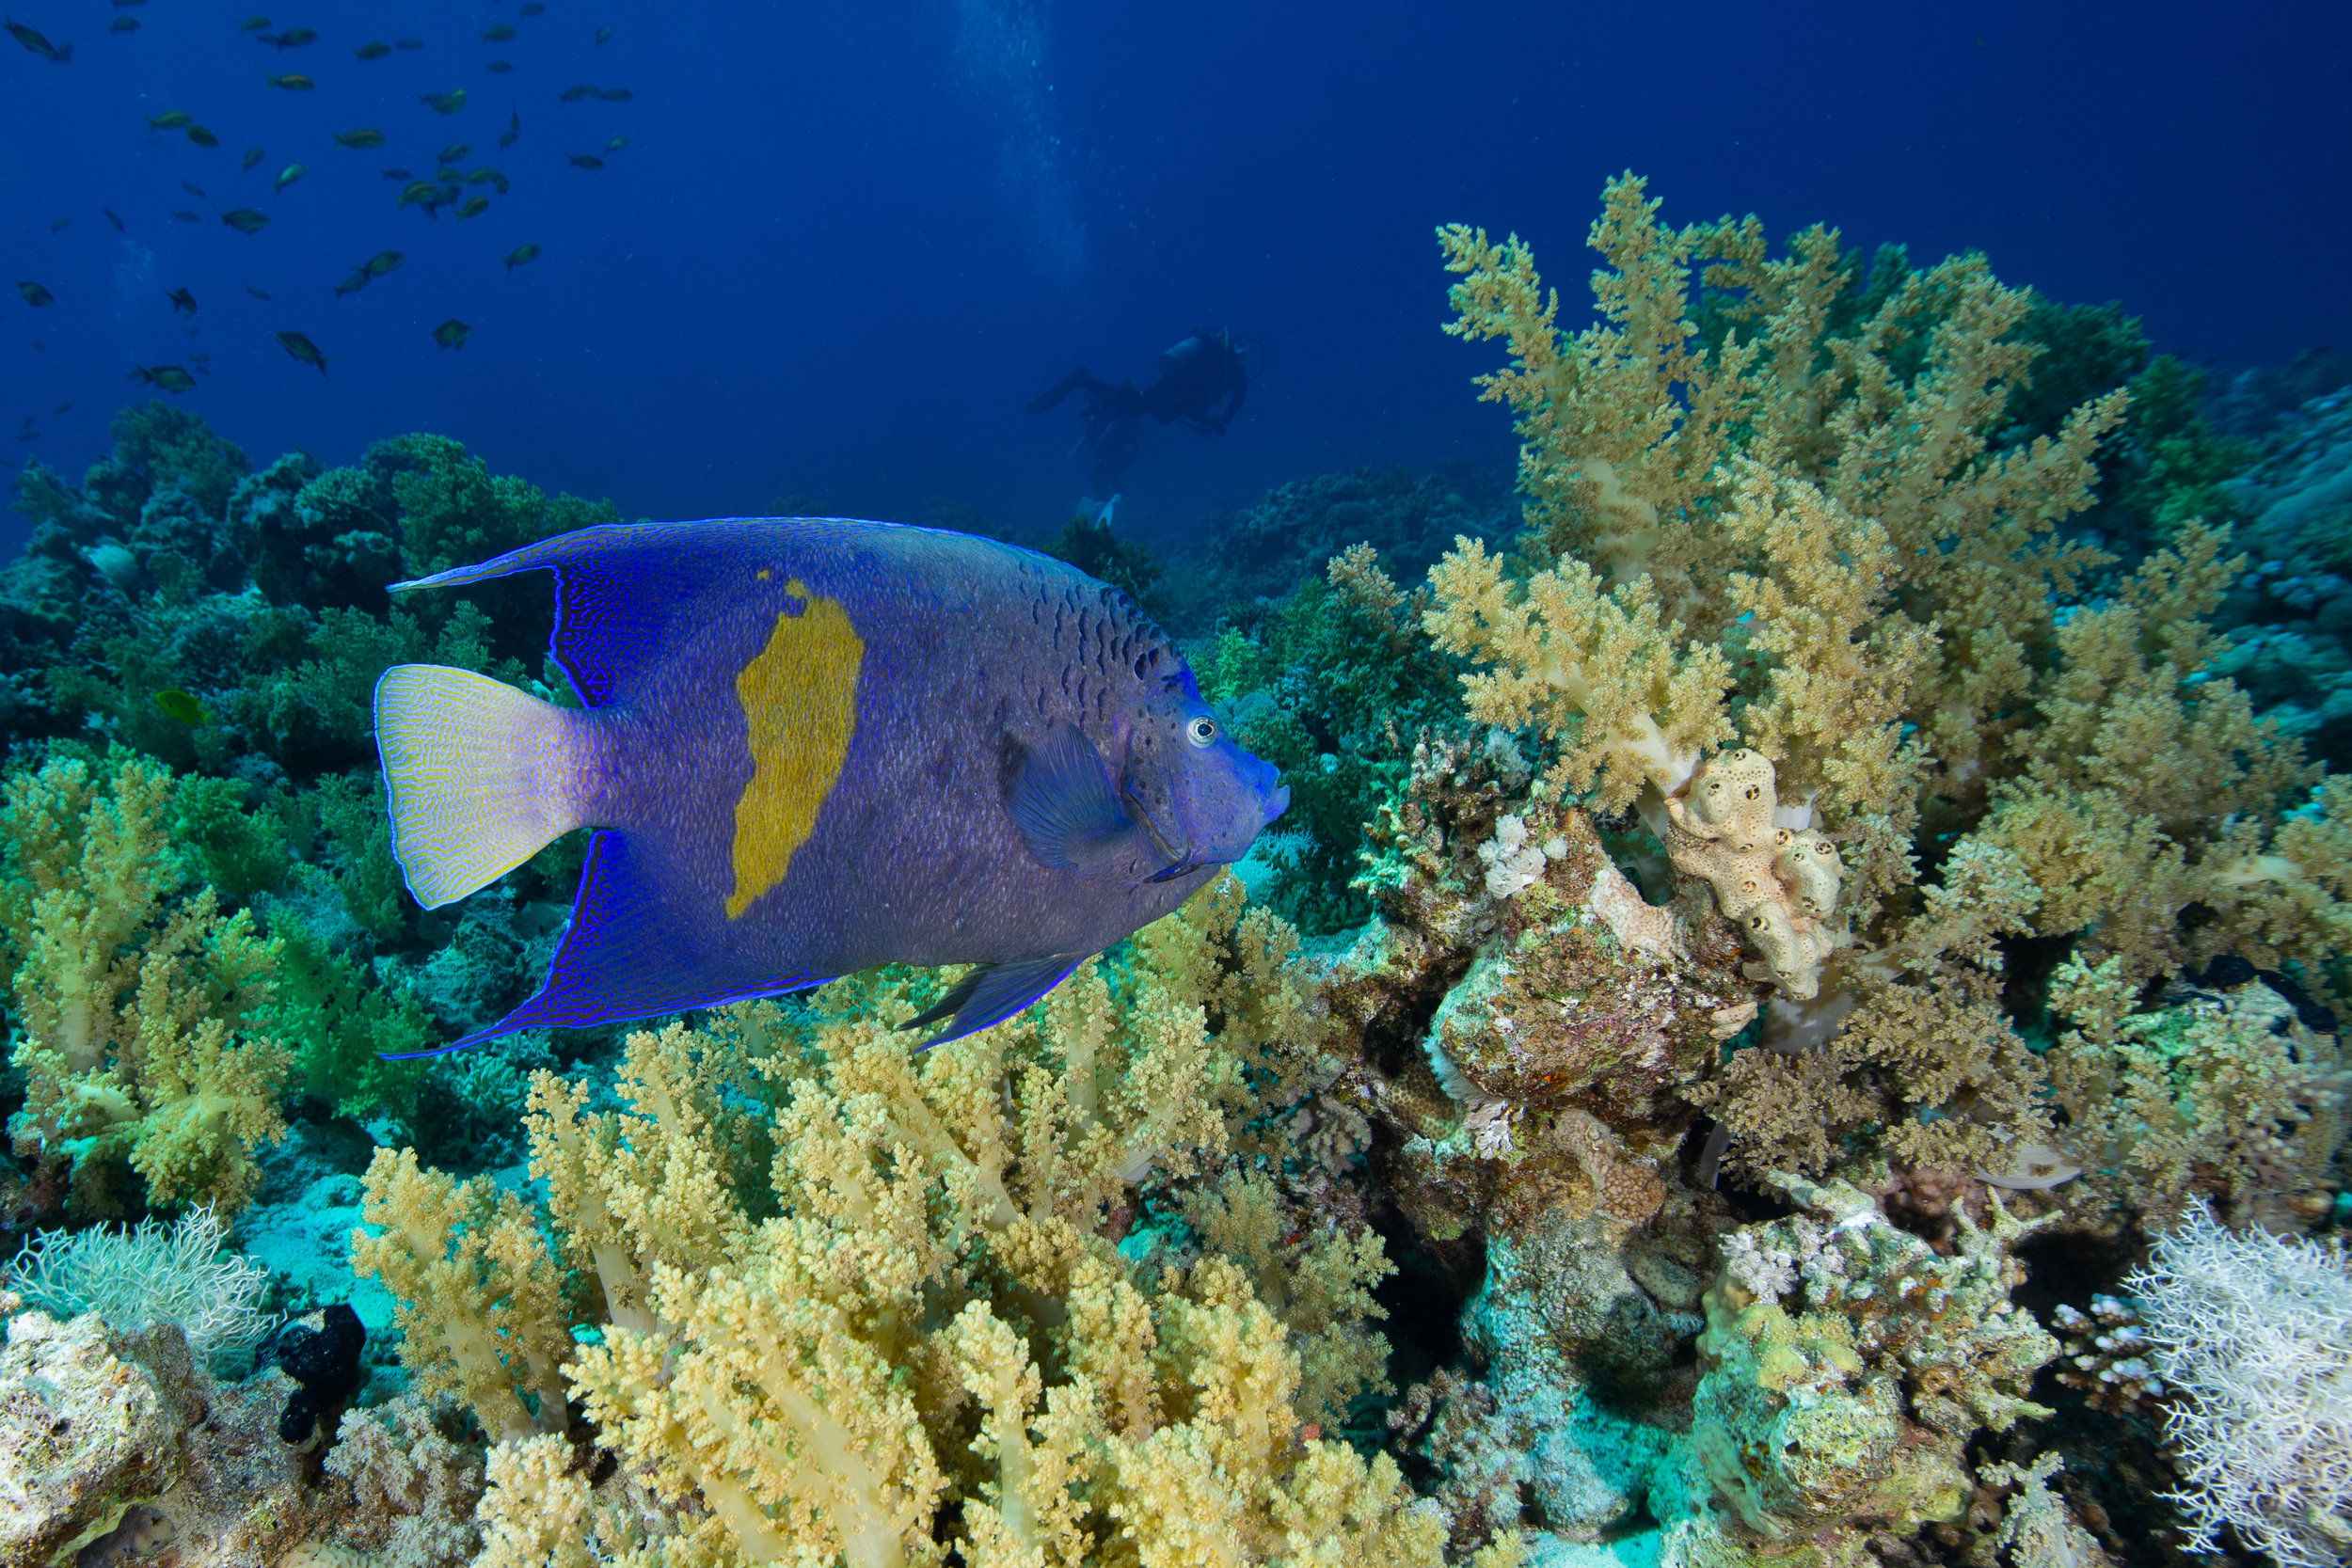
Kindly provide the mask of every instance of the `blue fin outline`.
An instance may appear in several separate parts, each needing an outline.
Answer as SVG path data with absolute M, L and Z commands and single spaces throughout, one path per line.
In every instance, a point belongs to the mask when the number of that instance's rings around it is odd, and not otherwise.
M 637 906 L 644 890 L 628 863 L 626 838 L 611 830 L 598 830 L 592 836 L 571 920 L 539 990 L 503 1018 L 450 1044 L 419 1053 L 381 1053 L 388 1060 L 440 1055 L 530 1027 L 580 1028 L 631 1021 L 801 990 L 827 983 L 833 976 L 788 973 L 749 984 L 699 982 L 690 968 L 675 963 L 675 949 L 660 921 Z M 615 983 L 617 977 L 633 969 L 660 979 Z M 632 961 L 648 958 L 657 960 L 648 966 Z
M 1062 954 L 979 966 L 958 981 L 935 1005 L 900 1026 L 903 1030 L 924 1027 L 953 1015 L 946 1030 L 924 1042 L 918 1049 L 925 1051 L 986 1028 L 1016 1015 L 1057 987 L 1090 955 Z

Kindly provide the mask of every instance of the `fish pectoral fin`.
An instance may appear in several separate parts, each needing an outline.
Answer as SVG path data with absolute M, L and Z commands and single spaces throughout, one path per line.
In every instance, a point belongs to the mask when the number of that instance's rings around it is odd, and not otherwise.
M 1057 724 L 1034 744 L 1023 748 L 1007 776 L 1004 792 L 1006 809 L 1039 863 L 1050 869 L 1097 867 L 1125 847 L 1136 825 L 1113 792 L 1108 771 L 1092 741 L 1075 724 Z
M 949 1019 L 946 1030 L 924 1042 L 921 1051 L 973 1034 L 1017 1014 L 1061 984 L 1089 955 L 1063 954 L 978 966 L 957 982 L 935 1005 L 899 1027 L 917 1030 Z

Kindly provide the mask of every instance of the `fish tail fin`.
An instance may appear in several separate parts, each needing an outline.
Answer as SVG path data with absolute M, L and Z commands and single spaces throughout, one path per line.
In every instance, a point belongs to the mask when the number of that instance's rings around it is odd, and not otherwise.
M 566 832 L 584 825 L 593 721 L 477 673 L 454 668 L 414 664 L 392 666 L 377 680 L 373 699 L 374 725 L 397 862 L 411 895 L 427 910 L 453 902 L 492 882 Z

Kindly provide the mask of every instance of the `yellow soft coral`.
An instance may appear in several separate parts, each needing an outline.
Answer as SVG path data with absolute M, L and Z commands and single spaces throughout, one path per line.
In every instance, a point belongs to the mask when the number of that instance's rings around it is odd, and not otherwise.
M 403 1336 L 402 1356 L 422 1393 L 460 1395 L 495 1437 L 566 1432 L 565 1390 L 558 1370 L 573 1351 L 558 1277 L 532 1213 L 513 1193 L 498 1191 L 486 1178 L 460 1183 L 443 1173 L 421 1170 L 413 1150 L 377 1149 L 368 1171 L 363 1218 L 379 1232 L 353 1231 L 350 1257 L 355 1276 L 379 1278 L 393 1296 Z
M 1675 851 L 1664 816 L 1688 798 L 1705 752 L 1738 736 L 1776 769 L 1774 828 L 1820 832 L 1848 845 L 1854 913 L 1867 927 L 1896 901 L 1914 875 L 1906 844 L 1929 792 L 1978 802 L 2017 722 L 2035 652 L 2052 637 L 2055 602 L 2099 556 L 2055 539 L 2055 524 L 2090 502 L 2095 444 L 2122 417 L 2121 394 L 2078 408 L 2056 438 L 1996 453 L 1992 432 L 2040 348 L 2012 336 L 2031 301 L 1969 256 L 1906 277 L 1847 333 L 1832 330 L 1849 280 L 1833 230 L 1809 230 L 1774 260 L 1754 218 L 1667 229 L 1638 178 L 1611 181 L 1589 239 L 1609 263 L 1594 276 L 1596 325 L 1565 333 L 1526 245 L 1457 226 L 1442 230 L 1458 337 L 1504 340 L 1512 362 L 1479 384 L 1518 414 L 1531 571 L 1516 576 L 1469 539 L 1433 571 L 1426 626 L 1440 646 L 1479 665 L 1464 681 L 1471 715 L 1486 723 L 1542 730 L 1556 752 L 1549 784 L 1613 813 L 1656 790 L 1644 814 Z M 1720 838 L 1682 821 L 1677 869 L 1711 885 L 1787 997 L 1807 998 L 1844 927 L 1804 884 L 1724 863 Z M 1724 334 L 1710 345 L 1694 320 L 1692 274 L 1702 267 Z
M 945 1487 L 912 1398 L 894 1384 L 894 1367 L 859 1335 L 855 1312 L 889 1291 L 841 1294 L 831 1260 L 801 1257 L 788 1234 L 771 1238 L 739 1275 L 723 1268 L 697 1277 L 660 1265 L 654 1278 L 654 1309 L 677 1326 L 677 1339 L 613 1328 L 603 1345 L 584 1348 L 570 1372 L 608 1446 L 648 1476 L 656 1491 L 675 1506 L 695 1498 L 707 1512 L 681 1533 L 708 1548 L 731 1547 L 754 1563 L 787 1560 L 822 1542 L 856 1568 L 938 1560 L 929 1542 L 931 1512 Z
M 1910 880 L 1908 862 L 1893 864 L 1876 845 L 1910 837 L 1930 758 L 1917 740 L 1905 736 L 1904 717 L 1915 686 L 1939 661 L 1936 627 L 1916 624 L 1892 605 L 1899 579 L 1894 546 L 1883 525 L 1845 509 L 1810 483 L 1782 476 L 1751 460 L 1742 460 L 1724 530 L 1761 556 L 1764 572 L 1733 571 L 1728 578 L 1733 608 L 1746 620 L 1748 647 L 1771 666 L 1767 689 L 1740 716 L 1747 745 L 1774 761 L 1778 795 L 1793 826 L 1803 829 L 1819 814 L 1850 824 L 1867 819 L 1873 831 L 1857 834 L 1866 920 L 1879 899 Z
M 499 1437 L 483 1512 L 488 1562 L 610 1560 L 636 1568 L 768 1562 L 938 1563 L 948 1549 L 976 1565 L 1327 1561 L 1438 1564 L 1444 1530 L 1412 1503 L 1392 1465 L 1365 1466 L 1346 1446 L 1300 1440 L 1301 1404 L 1327 1415 L 1378 1376 L 1369 1285 L 1387 1270 L 1375 1237 L 1333 1229 L 1303 1248 L 1263 1234 L 1264 1184 L 1231 1173 L 1235 1147 L 1280 1148 L 1268 1108 L 1305 1084 L 1327 1025 L 1291 959 L 1297 939 L 1224 879 L 1018 1018 L 931 1052 L 913 1053 L 903 1030 L 939 982 L 895 970 L 851 978 L 796 1001 L 720 1008 L 704 1028 L 640 1032 L 627 1043 L 612 1112 L 591 1111 L 583 1091 L 543 1072 L 532 1091 L 532 1170 L 548 1182 L 550 1241 L 516 1207 L 384 1153 L 370 1174 L 368 1218 L 385 1232 L 354 1242 L 357 1265 L 382 1274 L 401 1300 L 411 1361 L 429 1382 L 460 1387 Z M 1149 1278 L 1113 1244 L 1146 1172 L 1181 1177 L 1216 1164 L 1245 1213 L 1202 1209 L 1205 1256 L 1189 1268 Z M 593 1488 L 547 1439 L 563 1429 L 564 1392 L 580 1398 L 617 1466 Z M 935 1527 L 951 1500 L 961 1532 L 948 1544 Z
M 2218 847 L 2209 853 L 2198 895 L 2217 912 L 2216 926 L 2228 932 L 2234 950 L 2261 967 L 2278 969 L 2291 955 L 2303 960 L 2313 981 L 2340 1006 L 2352 1006 L 2352 987 L 2345 984 L 2343 955 L 2352 954 L 2352 777 L 2324 778 L 2308 805 L 2291 811 L 2271 833 L 2258 821 L 2242 821 L 2225 826 Z
M 1565 337 L 1557 330 L 1558 294 L 1545 293 L 1531 249 L 1515 235 L 1494 245 L 1484 230 L 1454 224 L 1438 230 L 1449 270 L 1463 276 L 1449 293 L 1457 317 L 1445 330 L 1470 341 L 1502 338 L 1510 347 L 1511 365 L 1478 379 L 1485 400 L 1507 403 L 1519 417 L 1521 484 L 1537 555 L 1546 560 L 1585 559 L 1602 563 L 1612 588 L 1652 576 L 1661 580 L 1670 613 L 1678 615 L 1706 545 L 1691 525 L 1712 499 L 1715 467 L 1729 448 L 1728 420 L 1754 394 L 1742 393 L 1752 354 L 1742 348 L 1717 361 L 1692 347 L 1697 329 L 1689 320 L 1690 260 L 1711 230 L 1695 227 L 1678 232 L 1657 224 L 1658 201 L 1645 201 L 1645 182 L 1629 177 L 1611 182 L 1588 240 L 1613 262 L 1594 278 L 1597 325 Z
M 2273 721 L 2255 719 L 2248 696 L 2227 679 L 2206 679 L 2201 669 L 2218 641 L 2205 622 L 2242 559 L 2224 560 L 2228 532 L 2190 519 L 2170 547 L 2152 553 L 2107 605 L 2077 610 L 2056 634 L 2059 657 L 2036 692 L 2043 724 L 2026 739 L 2026 776 L 2001 787 L 1977 839 L 2014 854 L 2042 895 L 2034 928 L 2049 936 L 2079 933 L 2094 957 L 2117 956 L 2136 980 L 2226 951 L 2271 963 L 2293 955 L 2319 967 L 2343 919 L 2327 881 L 2331 857 L 2316 819 L 2277 830 L 2321 871 L 2315 879 L 2264 842 L 2286 800 L 2317 776 Z M 2192 931 L 2181 917 L 2195 903 L 2218 915 Z
M 628 1113 L 586 1115 L 586 1088 L 542 1072 L 533 1079 L 525 1123 L 532 1143 L 532 1176 L 548 1182 L 549 1214 L 573 1259 L 596 1275 L 611 1323 L 646 1332 L 657 1325 L 648 1302 L 647 1269 L 658 1263 L 707 1268 L 731 1255 L 749 1229 L 734 1197 L 754 1174 L 727 1169 L 728 1151 L 765 1148 L 764 1132 L 739 1098 L 731 1105 L 723 1091 L 748 1087 L 751 1058 L 747 1029 L 722 1029 L 697 1036 L 674 1023 L 660 1032 L 633 1034 L 626 1044 L 618 1087 Z
M 1470 715 L 1508 729 L 1538 727 L 1560 748 L 1550 776 L 1562 793 L 1594 793 L 1602 811 L 1622 811 L 1647 784 L 1669 796 L 1687 783 L 1704 751 L 1732 736 L 1722 700 L 1731 684 L 1728 665 L 1718 648 L 1683 639 L 1681 626 L 1665 620 L 1646 577 L 1604 591 L 1599 577 L 1581 561 L 1570 560 L 1515 583 L 1505 578 L 1502 560 L 1487 555 L 1481 541 L 1463 539 L 1430 573 L 1435 600 L 1424 624 L 1440 647 L 1487 667 L 1463 677 Z
M 1392 1392 L 1383 1370 L 1391 1348 L 1385 1336 L 1364 1332 L 1363 1321 L 1387 1317 L 1370 1292 L 1391 1271 L 1378 1237 L 1367 1229 L 1352 1233 L 1329 1221 L 1312 1233 L 1303 1233 L 1283 1211 L 1271 1180 L 1261 1172 L 1242 1171 L 1187 1196 L 1180 1208 L 1208 1248 L 1244 1266 L 1262 1299 L 1291 1330 L 1303 1378 L 1295 1405 L 1303 1420 L 1335 1427 L 1343 1420 L 1353 1401 L 1363 1394 Z
M 0 826 L 8 856 L 0 895 L 13 1004 L 26 1025 L 12 1060 L 26 1078 L 25 1104 L 9 1127 L 20 1156 L 72 1162 L 73 1207 L 83 1214 L 108 1214 L 135 1202 L 119 1186 L 126 1167 L 145 1179 L 147 1202 L 159 1206 L 204 1201 L 226 1212 L 245 1206 L 261 1180 L 251 1151 L 285 1130 L 276 1101 L 294 1061 L 268 1023 L 279 948 L 258 935 L 246 911 L 224 918 L 209 887 L 183 897 L 183 875 L 166 831 L 176 785 L 167 768 L 126 755 L 103 778 L 75 759 L 9 779 Z
M 1785 261 L 1769 257 L 1755 218 L 1666 229 L 1639 178 L 1610 181 L 1590 240 L 1609 264 L 1595 274 L 1596 325 L 1563 334 L 1526 245 L 1457 227 L 1442 230 L 1459 337 L 1505 340 L 1512 365 L 1480 379 L 1486 398 L 1508 403 L 1518 416 L 1527 550 L 1542 565 L 1595 562 L 1612 592 L 1648 580 L 1660 619 L 1711 641 L 1756 601 L 1734 587 L 1773 540 L 1737 516 L 1759 502 L 1740 496 L 1742 456 L 1768 470 L 1785 506 L 1807 484 L 1827 526 L 1767 571 L 1797 603 L 1811 596 L 1825 566 L 1851 575 L 1854 594 L 1907 616 L 1869 635 L 1883 670 L 1864 689 L 1876 705 L 1893 697 L 1945 767 L 1944 787 L 1972 787 L 2028 682 L 2028 651 L 2048 638 L 2055 594 L 2070 593 L 2096 553 L 2055 540 L 2055 524 L 2090 502 L 2096 442 L 2122 419 L 2120 393 L 2076 409 L 2057 437 L 1996 454 L 1990 444 L 2009 394 L 2041 350 L 2012 336 L 2031 296 L 2001 285 L 1976 256 L 1912 274 L 1847 336 L 1827 330 L 1851 273 L 1838 263 L 1836 231 L 1814 229 L 1796 237 Z M 1700 342 L 1690 298 L 1692 269 L 1701 265 L 1731 331 L 1712 349 Z M 1853 656 L 1813 641 L 1814 679 L 1832 682 Z M 1823 620 L 1852 649 L 1860 623 L 1849 608 Z M 1789 694 L 1783 719 L 1836 708 Z M 1438 610 L 1452 616 L 1464 594 L 1439 589 Z M 1856 779 L 1874 794 L 1900 781 Z M 1936 625 L 1933 656 L 1919 628 Z

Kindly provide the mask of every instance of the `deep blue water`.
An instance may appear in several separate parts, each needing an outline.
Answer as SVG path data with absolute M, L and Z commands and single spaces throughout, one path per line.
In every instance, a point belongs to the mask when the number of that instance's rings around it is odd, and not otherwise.
M 1495 356 L 1450 341 L 1432 226 L 1457 219 L 1526 233 L 1576 313 L 1591 258 L 1581 244 L 1607 175 L 1638 168 L 1677 221 L 1756 210 L 1776 234 L 1824 219 L 1860 245 L 1905 241 L 1917 261 L 1980 247 L 2003 277 L 2070 302 L 2124 301 L 2162 349 L 2235 366 L 2351 342 L 2352 18 L 2340 1 L 2233 7 L 1988 4 L 1969 7 L 1208 4 L 1143 8 L 944 0 L 910 5 L 653 7 L 601 0 L 367 6 L 353 0 L 21 0 L 9 14 L 74 52 L 59 66 L 0 38 L 0 281 L 38 280 L 56 300 L 39 310 L 0 291 L 0 428 L 40 432 L 15 449 L 74 473 L 101 452 L 130 369 L 209 356 L 210 374 L 182 400 L 261 460 L 297 446 L 331 464 L 410 428 L 455 435 L 501 469 L 665 518 L 801 507 L 919 520 L 946 502 L 1016 532 L 1057 524 L 1084 484 L 1068 417 L 1027 418 L 1020 404 L 1073 363 L 1135 377 L 1190 325 L 1222 324 L 1263 345 L 1263 379 L 1222 437 L 1169 430 L 1129 477 L 1123 520 L 1162 534 L 1281 481 L 1360 461 L 1509 460 L 1507 422 L 1467 385 Z M 512 183 L 471 223 L 399 208 L 389 166 L 429 175 L 437 148 L 462 140 Z M 281 52 L 236 30 L 253 10 L 321 37 Z M 407 261 L 350 298 L 331 292 L 352 266 L 387 248 Z M 219 135 L 211 150 L 142 120 L 178 107 Z M 274 330 L 301 330 L 332 357 L 326 377 L 280 351 Z M 250 238 L 220 225 L 213 209 L 257 208 L 275 220 Z M 629 87 L 628 103 L 557 101 L 572 82 Z M 362 63 L 353 48 L 403 35 L 426 47 Z M 436 346 L 431 329 L 453 315 L 475 329 L 461 351 Z M 389 145 L 348 151 L 328 132 L 379 126 Z M 467 105 L 443 118 L 417 96 L 463 87 Z M 182 286 L 198 299 L 195 338 L 164 296 Z M 265 71 L 310 74 L 310 93 L 270 87 Z M 527 242 L 545 253 L 510 275 L 500 259 Z M 269 181 L 294 161 L 309 172 L 275 198 Z M 477 32 L 503 22 L 522 37 L 491 46 Z M 512 107 L 521 138 L 496 149 Z

